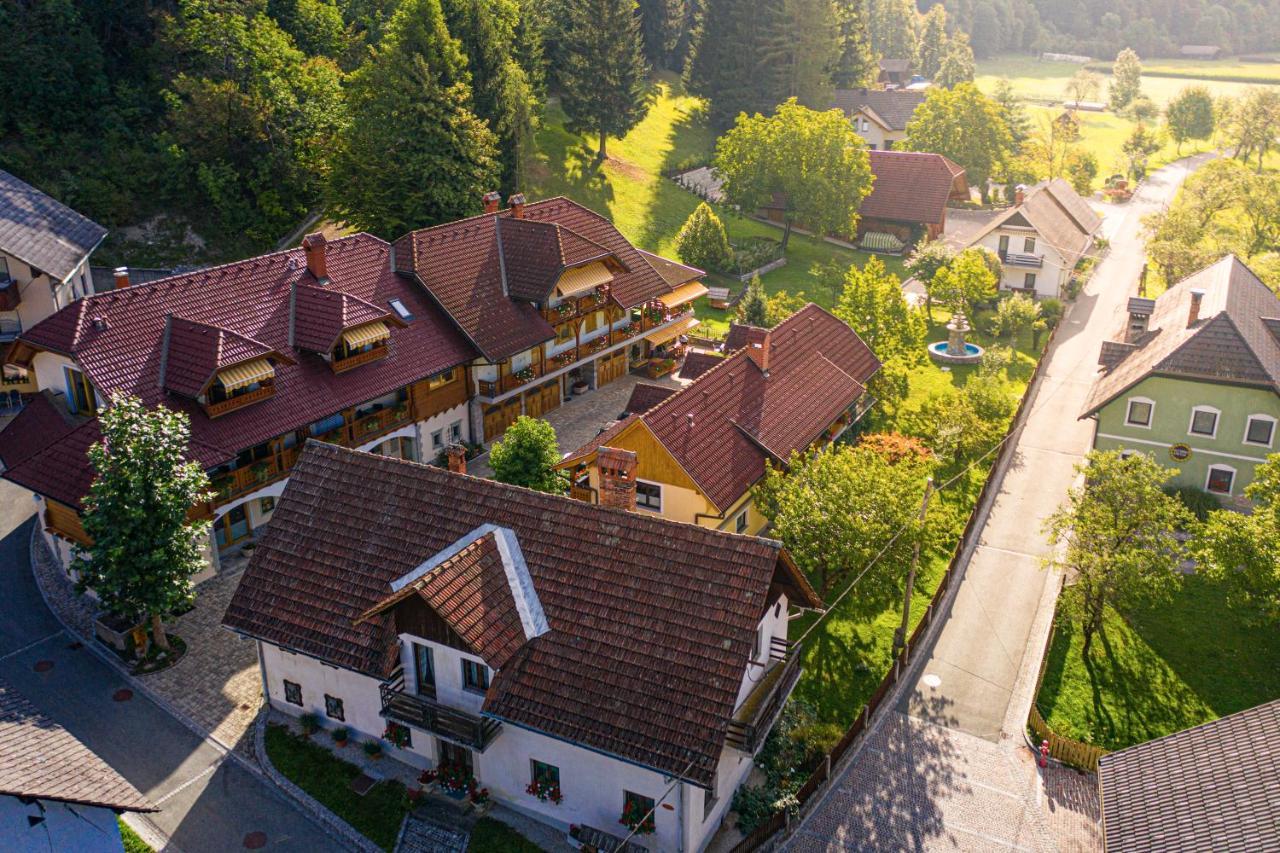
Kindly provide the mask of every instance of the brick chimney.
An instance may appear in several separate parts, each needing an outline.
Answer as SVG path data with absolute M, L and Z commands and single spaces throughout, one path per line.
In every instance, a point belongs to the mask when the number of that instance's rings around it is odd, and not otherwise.
M 605 447 L 600 447 L 597 452 L 597 464 L 600 476 L 599 499 L 602 506 L 631 510 L 636 509 L 636 489 L 637 457 L 634 451 Z
M 764 376 L 768 378 L 770 365 L 771 332 L 767 332 L 760 340 L 750 342 L 746 348 L 748 357 L 761 371 Z
M 501 201 L 501 195 L 496 191 L 492 191 L 483 195 L 484 213 L 489 214 L 498 212 Z
M 114 283 L 115 289 L 127 289 L 130 285 L 130 280 L 128 266 L 121 266 L 114 269 Z
M 328 282 L 326 259 L 326 240 L 323 234 L 319 232 L 306 235 L 302 242 L 308 269 L 318 282 L 323 283 Z
M 448 445 L 445 451 L 447 459 L 448 470 L 453 473 L 463 474 L 467 474 L 466 450 L 465 446 L 459 443 L 455 443 Z
M 1025 200 L 1025 185 L 1019 185 L 1015 188 L 1014 197 L 1014 205 L 1019 206 L 1023 204 Z
M 523 219 L 525 214 L 524 209 L 526 203 L 526 199 L 523 193 L 517 193 L 508 198 L 508 205 L 512 212 L 514 217 L 518 219 Z
M 1205 291 L 1198 289 L 1194 289 L 1190 291 L 1190 300 L 1188 318 L 1187 323 L 1188 327 L 1194 325 L 1198 320 Z

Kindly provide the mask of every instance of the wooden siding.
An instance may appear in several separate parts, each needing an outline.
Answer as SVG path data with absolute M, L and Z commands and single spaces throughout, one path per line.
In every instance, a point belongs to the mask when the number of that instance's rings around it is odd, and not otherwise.
M 696 484 L 657 439 L 642 421 L 637 421 L 633 426 L 625 430 L 608 445 L 612 447 L 634 451 L 637 455 L 637 475 L 639 479 L 676 486 L 701 493 Z
M 418 595 L 410 595 L 395 606 L 393 612 L 397 633 L 406 633 L 474 655 L 476 654 L 464 640 L 429 606 Z
M 410 385 L 410 395 L 416 420 L 426 420 L 466 402 L 468 398 L 468 379 L 465 367 L 457 367 L 454 381 L 434 390 L 429 389 L 429 380 L 424 379 Z
M 85 547 L 92 545 L 92 540 L 84 529 L 79 513 L 71 507 L 50 499 L 46 499 L 45 520 L 46 530 Z

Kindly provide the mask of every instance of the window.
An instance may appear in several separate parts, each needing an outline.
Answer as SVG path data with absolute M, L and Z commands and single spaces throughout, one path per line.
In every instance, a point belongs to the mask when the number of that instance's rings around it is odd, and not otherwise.
M 345 721 L 345 715 L 343 701 L 342 699 L 325 694 L 324 698 L 326 717 L 340 721 Z
M 469 690 L 481 692 L 487 691 L 489 684 L 489 669 L 484 664 L 474 661 L 462 659 L 462 674 L 464 687 Z
M 428 383 L 428 389 L 434 390 L 450 383 L 454 381 L 457 374 L 454 369 L 450 369 L 434 376 L 429 378 Z
M 759 624 L 755 633 L 754 642 L 751 658 L 764 657 L 765 635 L 765 628 L 763 624 Z
M 1231 494 L 1234 480 L 1235 470 L 1229 467 L 1213 465 L 1209 467 L 1206 483 L 1206 490 L 1212 493 L 1227 495 Z
M 10 280 L 9 270 L 7 264 L 7 259 L 0 257 L 0 282 L 2 282 Z
M 287 680 L 283 680 L 285 702 L 299 706 L 303 706 L 300 684 Z
M 454 443 L 462 442 L 462 421 L 458 420 L 450 424 L 449 429 L 449 433 L 450 441 Z
M 432 449 L 439 450 L 444 448 L 443 434 L 443 430 L 434 430 L 431 434 Z
M 737 516 L 735 520 L 735 532 L 743 535 L 746 531 L 748 526 L 748 510 L 744 509 Z
M 566 323 L 556 327 L 556 334 L 555 343 L 559 346 L 575 339 L 575 327 L 573 323 Z
M 259 505 L 259 510 L 262 515 L 269 515 L 273 512 L 275 504 L 275 497 L 269 497 L 260 498 Z
M 653 798 L 641 795 L 624 790 L 624 802 L 621 822 L 631 828 L 640 827 L 641 832 L 653 832 L 655 822 L 655 802 Z
M 1251 415 L 1248 420 L 1244 439 L 1245 443 L 1269 447 L 1271 446 L 1274 435 L 1276 420 L 1266 415 Z
M 421 695 L 434 696 L 435 692 L 434 665 L 432 651 L 430 647 L 417 643 L 413 643 L 413 647 L 417 693 Z
M 1189 434 L 1203 436 L 1211 438 L 1215 437 L 1218 420 L 1218 410 L 1208 407 L 1194 407 L 1192 413 L 1189 429 Z
M 1008 254 L 1009 242 L 1010 239 L 1008 235 L 1002 235 L 999 237 L 998 248 L 998 252 L 1002 259 Z
M 341 413 L 337 413 L 316 422 L 310 425 L 309 429 L 311 436 L 320 436 L 343 427 L 345 423 L 344 417 Z
M 1024 253 L 1034 253 L 1036 246 L 1036 237 L 1024 237 Z
M 531 759 L 531 782 L 537 785 L 547 785 L 559 787 L 560 783 L 560 772 L 558 767 L 539 761 Z
M 1127 425 L 1150 428 L 1152 424 L 1154 402 L 1145 398 L 1134 398 L 1129 400 L 1125 421 Z
M 92 386 L 83 373 L 70 367 L 64 368 L 68 401 L 73 412 L 77 413 L 92 414 L 96 412 L 96 400 Z
M 414 316 L 403 303 L 400 299 L 394 298 L 389 301 L 389 305 L 401 320 L 408 322 L 413 320 Z
M 1035 273 L 1026 273 L 1024 276 L 1024 288 L 1030 290 L 1035 290 L 1037 277 Z
M 661 486 L 657 484 L 642 482 L 638 482 L 636 487 L 637 493 L 637 507 L 657 512 L 661 512 Z

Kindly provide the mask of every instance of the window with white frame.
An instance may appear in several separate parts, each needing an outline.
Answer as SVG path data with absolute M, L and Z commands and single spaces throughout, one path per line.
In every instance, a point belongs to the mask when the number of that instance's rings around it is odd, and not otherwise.
M 1236 472 L 1232 467 L 1221 465 L 1210 465 L 1208 471 L 1205 488 L 1210 493 L 1225 495 L 1231 495 Z
M 1266 415 L 1250 415 L 1248 419 L 1243 443 L 1260 446 L 1270 447 L 1273 441 L 1276 423 L 1276 419 Z
M 449 431 L 450 441 L 454 443 L 462 442 L 462 421 L 458 420 L 451 423 L 449 427 Z
M 431 434 L 431 442 L 433 450 L 442 450 L 444 447 L 443 430 L 434 430 Z
M 637 496 L 637 507 L 656 512 L 661 512 L 661 485 L 641 481 L 636 484 Z
M 1151 429 L 1154 406 L 1154 401 L 1146 398 L 1136 397 L 1128 400 L 1125 423 L 1130 426 L 1136 426 Z
M 1036 238 L 1032 236 L 1024 237 L 1024 253 L 1029 254 L 1034 253 L 1036 246 Z
M 1220 412 L 1216 408 L 1204 406 L 1193 407 L 1188 430 L 1189 434 L 1211 438 L 1215 438 Z

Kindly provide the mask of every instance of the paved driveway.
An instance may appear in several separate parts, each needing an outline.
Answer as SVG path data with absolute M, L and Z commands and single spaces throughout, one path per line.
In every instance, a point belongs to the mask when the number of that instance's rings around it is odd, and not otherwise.
M 1055 602 L 1058 578 L 1040 567 L 1050 546 L 1041 532 L 1041 522 L 1059 506 L 1076 477 L 1073 469 L 1092 445 L 1092 422 L 1078 420 L 1094 377 L 1100 344 L 1121 330 L 1126 302 L 1137 281 L 1144 259 L 1141 218 L 1171 200 L 1188 170 L 1182 162 L 1153 173 L 1133 202 L 1110 211 L 1111 251 L 1072 308 L 1057 336 L 1016 450 L 973 553 L 928 651 L 906 676 L 896 707 L 884 717 L 787 845 L 788 850 L 1015 850 L 1100 849 L 1097 796 L 1091 778 L 1060 768 L 1037 774 L 1022 735 Z
M 77 648 L 44 604 L 32 577 L 29 546 L 34 506 L 29 493 L 6 481 L 0 481 L 0 646 L 0 673 L 18 690 L 103 758 L 162 809 L 148 819 L 172 840 L 172 849 L 194 853 L 219 853 L 243 848 L 245 836 L 255 830 L 266 834 L 267 850 L 312 852 L 342 848 L 265 781 L 227 757 L 223 749 L 197 735 L 138 693 L 125 701 L 115 701 L 116 691 L 127 686 L 121 676 L 86 648 Z M 52 668 L 40 673 L 33 669 L 37 661 L 51 661 Z

